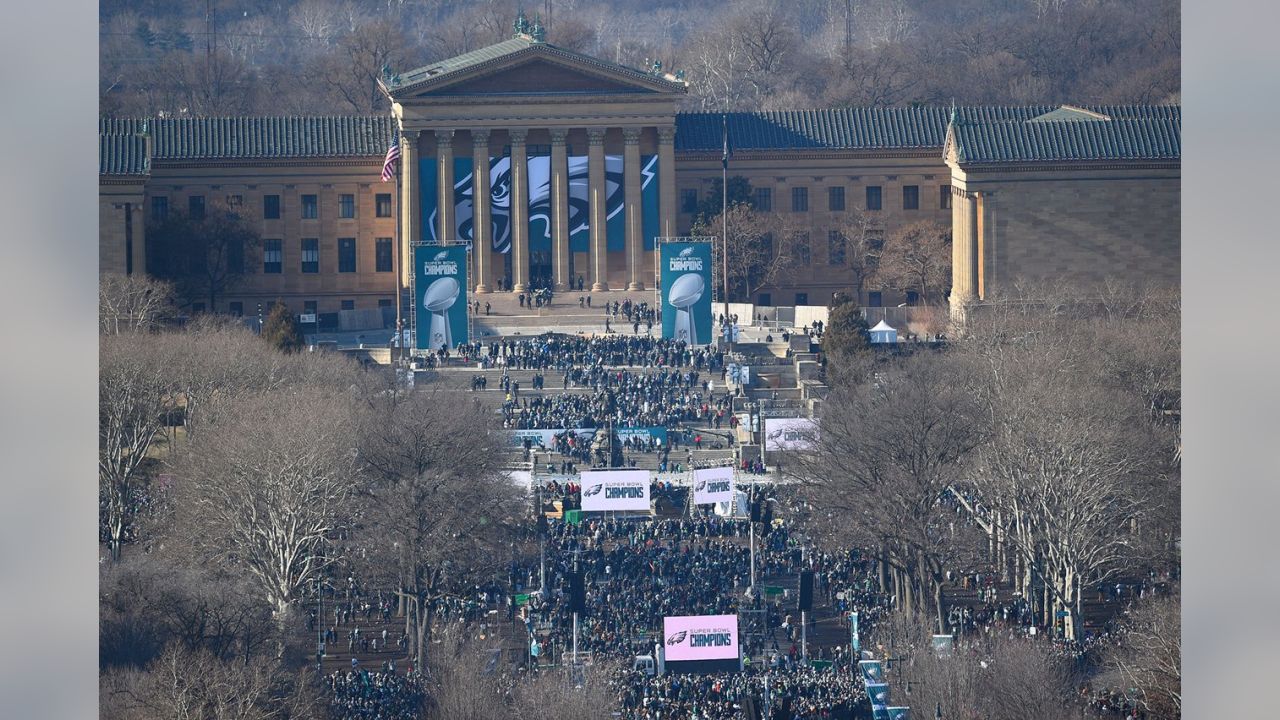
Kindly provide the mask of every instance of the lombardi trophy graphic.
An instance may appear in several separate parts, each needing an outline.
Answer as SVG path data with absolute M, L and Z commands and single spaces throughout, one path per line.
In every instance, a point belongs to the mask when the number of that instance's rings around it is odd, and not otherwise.
M 423 306 L 431 315 L 429 334 L 429 349 L 452 348 L 452 339 L 448 311 L 455 303 L 462 287 L 454 277 L 440 277 L 432 282 L 427 288 L 423 297 Z M 447 259 L 447 253 L 442 252 L 436 256 L 435 261 Z
M 692 315 L 690 308 L 699 301 L 705 289 L 704 279 L 700 273 L 687 273 L 677 278 L 671 285 L 668 292 L 668 302 L 677 309 L 674 324 L 674 337 L 692 345 L 699 344 L 696 331 L 696 322 Z M 679 256 L 686 257 L 692 254 L 694 248 L 685 248 Z

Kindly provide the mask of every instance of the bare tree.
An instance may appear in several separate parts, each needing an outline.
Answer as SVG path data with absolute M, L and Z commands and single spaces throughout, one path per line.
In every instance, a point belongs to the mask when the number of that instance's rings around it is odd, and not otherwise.
M 884 241 L 884 225 L 877 214 L 866 211 L 859 207 L 853 207 L 842 219 L 838 228 L 842 265 L 847 269 L 854 302 L 860 304 L 867 281 L 874 276 L 878 266 L 880 254 Z
M 109 274 L 99 277 L 99 310 L 100 332 L 117 334 L 123 331 L 136 332 L 153 330 L 173 312 L 173 285 L 145 276 Z
M 1130 611 L 1122 621 L 1115 645 L 1107 652 L 1106 667 L 1127 687 L 1137 688 L 1138 701 L 1144 711 L 1154 718 L 1172 720 L 1181 717 L 1181 614 L 1180 593 L 1170 596 L 1153 597 Z
M 760 290 L 781 280 L 798 263 L 796 226 L 791 221 L 776 214 L 756 211 L 747 203 L 737 203 L 728 208 L 728 269 L 730 297 L 748 301 Z M 723 216 L 717 216 L 708 221 L 700 219 L 690 231 L 695 235 L 709 235 L 725 239 Z M 713 283 L 718 291 L 722 286 L 721 242 L 716 242 L 713 251 Z
M 886 368 L 874 384 L 838 387 L 824 402 L 817 445 L 788 464 L 805 485 L 812 504 L 831 516 L 827 534 L 838 543 L 855 543 L 878 548 L 883 559 L 901 578 L 894 584 L 900 599 L 907 608 L 926 607 L 935 617 L 939 633 L 945 631 L 941 591 L 948 570 L 965 547 L 965 527 L 955 528 L 954 513 L 944 504 L 960 464 L 985 438 L 982 409 L 964 383 L 962 366 L 931 355 L 914 355 L 895 368 Z
M 428 667 L 427 649 L 431 642 L 431 625 L 436 604 L 445 597 L 460 595 L 478 579 L 487 579 L 511 561 L 515 526 L 521 511 L 520 491 L 497 471 L 496 461 L 501 455 L 491 419 L 479 406 L 460 404 L 456 395 L 445 390 L 376 396 L 364 410 L 359 454 L 369 474 L 376 479 L 365 500 L 369 509 L 359 534 L 365 573 L 395 583 L 408 612 L 405 621 L 411 625 L 412 651 L 419 667 Z
M 200 556 L 246 572 L 259 596 L 269 605 L 282 636 L 287 631 L 295 600 L 323 569 L 335 561 L 330 543 L 352 512 L 351 498 L 358 481 L 349 404 L 331 391 L 294 387 L 221 402 L 177 466 L 177 532 L 185 533 Z
M 921 221 L 901 227 L 888 235 L 879 256 L 879 261 L 875 274 L 876 279 L 885 286 L 903 291 L 917 291 L 925 305 L 932 299 L 939 301 L 950 284 L 951 274 L 950 228 L 935 221 Z
M 172 399 L 171 386 L 163 365 L 163 357 L 156 352 L 157 344 L 150 336 L 126 334 L 102 336 L 99 350 L 99 481 L 101 533 L 114 560 L 119 560 L 122 545 L 144 503 L 147 490 L 147 479 L 143 469 L 153 444 L 160 434 L 166 412 Z

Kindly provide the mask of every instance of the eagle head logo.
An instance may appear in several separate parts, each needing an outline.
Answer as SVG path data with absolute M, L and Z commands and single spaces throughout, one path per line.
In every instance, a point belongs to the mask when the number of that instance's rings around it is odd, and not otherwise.
M 679 252 L 678 257 L 690 257 L 693 253 L 695 248 L 693 247 L 687 247 Z
M 695 492 L 701 492 L 705 490 L 707 483 L 705 480 L 699 480 L 696 485 Z
M 603 483 L 592 485 L 589 489 L 588 489 L 583 492 L 583 497 L 590 497 L 599 494 L 603 489 Z
M 688 634 L 687 629 L 673 634 L 667 638 L 666 643 L 667 646 L 674 646 L 684 641 Z
M 433 261 L 445 261 L 448 257 L 448 251 L 440 251 L 434 256 Z

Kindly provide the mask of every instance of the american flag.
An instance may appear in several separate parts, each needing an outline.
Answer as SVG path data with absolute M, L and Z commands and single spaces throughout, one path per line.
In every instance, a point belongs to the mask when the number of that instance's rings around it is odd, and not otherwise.
M 396 169 L 396 165 L 400 157 L 400 138 L 398 128 L 394 133 L 391 143 L 386 153 L 381 178 L 383 182 L 387 182 L 391 180 L 395 177 Z

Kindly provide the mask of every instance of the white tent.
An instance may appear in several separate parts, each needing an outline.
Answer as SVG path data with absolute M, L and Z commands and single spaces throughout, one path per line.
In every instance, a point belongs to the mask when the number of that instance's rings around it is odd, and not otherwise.
M 715 503 L 714 512 L 721 517 L 748 517 L 750 513 L 748 497 L 746 493 L 740 490 L 735 490 L 733 506 L 728 502 Z
M 882 319 L 879 323 L 870 329 L 870 340 L 872 344 L 893 343 L 897 343 L 897 331 Z

